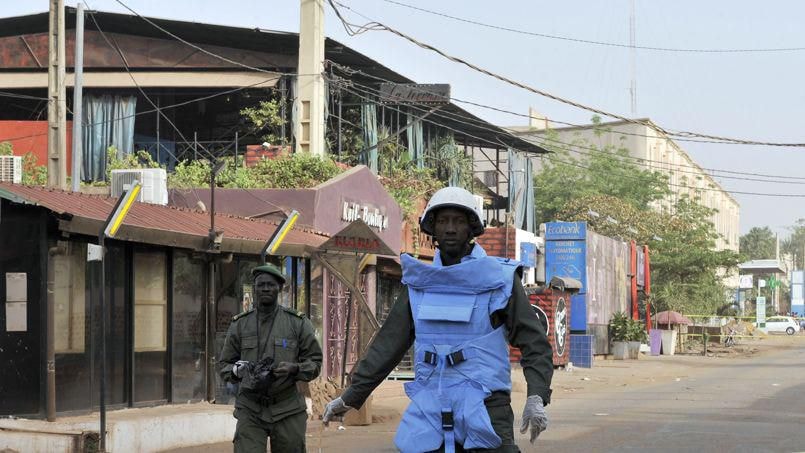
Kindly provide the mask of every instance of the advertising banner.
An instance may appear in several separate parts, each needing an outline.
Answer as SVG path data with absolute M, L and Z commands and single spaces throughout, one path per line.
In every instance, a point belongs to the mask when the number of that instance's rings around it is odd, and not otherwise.
M 569 277 L 578 280 L 581 284 L 581 288 L 578 294 L 585 294 L 587 289 L 586 270 L 586 244 L 584 240 L 552 240 L 546 242 L 546 281 L 550 281 L 554 277 Z

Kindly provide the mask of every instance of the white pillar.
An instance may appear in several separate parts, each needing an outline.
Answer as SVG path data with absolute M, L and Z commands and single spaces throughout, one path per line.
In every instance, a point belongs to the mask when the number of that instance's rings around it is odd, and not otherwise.
M 324 117 L 325 97 L 324 80 L 322 74 L 324 67 L 324 47 L 325 43 L 324 28 L 324 9 L 322 0 L 300 0 L 300 22 L 297 97 L 295 101 L 297 110 L 295 129 L 295 152 L 310 152 L 316 155 L 325 155 L 325 143 L 324 139 L 325 129 Z

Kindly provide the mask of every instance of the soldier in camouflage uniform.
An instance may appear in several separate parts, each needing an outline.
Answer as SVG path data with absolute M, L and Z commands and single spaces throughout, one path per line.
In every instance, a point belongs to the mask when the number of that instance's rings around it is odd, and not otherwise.
M 268 438 L 271 442 L 271 452 L 303 453 L 305 449 L 305 436 L 307 415 L 304 397 L 297 389 L 296 381 L 308 382 L 319 376 L 322 360 L 322 351 L 315 337 L 312 325 L 305 314 L 278 305 L 277 300 L 285 280 L 278 268 L 270 264 L 256 267 L 252 272 L 254 279 L 254 303 L 256 308 L 235 316 L 229 328 L 218 364 L 219 373 L 224 381 L 238 383 L 245 379 L 255 363 L 266 357 L 272 357 L 274 366 L 268 390 L 257 392 L 240 386 L 236 400 L 234 414 L 237 421 L 234 443 L 234 452 L 265 452 Z

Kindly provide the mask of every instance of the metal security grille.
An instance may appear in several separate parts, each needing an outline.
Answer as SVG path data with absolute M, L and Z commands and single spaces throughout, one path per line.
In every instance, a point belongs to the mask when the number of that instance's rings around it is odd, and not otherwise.
M 22 158 L 18 156 L 0 156 L 0 181 L 5 182 L 10 182 L 18 184 L 22 182 Z

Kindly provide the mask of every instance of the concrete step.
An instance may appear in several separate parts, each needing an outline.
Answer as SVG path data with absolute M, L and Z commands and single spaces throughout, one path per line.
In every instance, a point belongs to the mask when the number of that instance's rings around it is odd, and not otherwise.
M 112 452 L 153 452 L 161 450 L 232 441 L 236 421 L 232 415 L 232 406 L 195 403 L 110 411 L 107 414 L 107 451 Z M 94 442 L 99 431 L 99 412 L 88 415 L 58 418 L 55 422 L 26 419 L 0 419 L 0 451 L 7 450 L 21 452 L 83 452 L 87 442 Z

